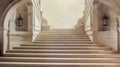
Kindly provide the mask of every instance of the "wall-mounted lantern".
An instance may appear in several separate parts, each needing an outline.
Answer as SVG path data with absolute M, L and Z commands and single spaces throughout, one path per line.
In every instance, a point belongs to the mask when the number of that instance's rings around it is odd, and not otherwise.
M 17 26 L 22 27 L 23 25 L 23 17 L 22 19 L 21 14 L 17 19 Z
M 102 19 L 103 19 L 103 26 L 108 26 L 108 21 L 109 23 L 108 19 L 109 21 L 109 17 L 106 15 L 104 15 Z

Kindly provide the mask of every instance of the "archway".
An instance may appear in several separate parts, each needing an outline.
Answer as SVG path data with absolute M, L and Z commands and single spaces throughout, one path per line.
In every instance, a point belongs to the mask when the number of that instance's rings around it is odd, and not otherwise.
M 29 12 L 25 9 L 27 9 L 31 8 L 31 4 L 29 3 L 32 3 L 31 0 L 27 1 L 29 0 L 20 0 L 22 1 L 18 1 L 15 3 L 11 3 L 5 11 L 8 11 L 6 12 L 5 12 L 3 27 L 4 28 L 3 31 L 3 49 L 2 47 L 3 51 L 1 52 L 5 53 L 6 50 L 12 49 L 12 46 L 19 46 L 17 45 L 9 45 L 11 44 L 10 41 L 11 39 L 14 40 L 18 38 L 24 39 L 22 37 L 26 36 L 22 34 L 24 34 L 29 35 L 27 34 L 31 31 L 27 30 L 27 27 L 26 30 L 22 30 L 26 28 L 23 28 L 27 26 L 24 26 L 23 27 L 20 32 L 18 29 L 16 31 L 16 23 L 15 22 L 18 15 L 19 15 L 17 10 L 21 11 L 17 8 L 19 8 L 23 11 L 20 12 L 25 12 L 22 14 L 27 13 L 28 13 L 28 19 L 32 18 L 30 17 L 29 16 Z M 26 22 L 27 24 L 25 25 L 29 24 L 30 25 L 33 23 L 27 23 L 27 20 Z M 21 8 L 21 5 L 23 7 L 24 5 L 24 8 Z M 15 42 L 20 44 L 20 42 L 16 42 L 18 41 Z

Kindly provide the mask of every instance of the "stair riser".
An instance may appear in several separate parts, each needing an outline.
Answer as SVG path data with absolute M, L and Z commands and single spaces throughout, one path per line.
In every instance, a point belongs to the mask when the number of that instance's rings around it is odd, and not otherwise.
M 81 54 L 86 53 L 84 54 L 89 53 L 112 53 L 112 51 L 5 51 L 8 53 L 34 53 L 32 54 L 37 53 L 83 53 Z
M 46 33 L 38 35 L 38 37 L 43 36 L 71 36 L 75 37 L 73 36 L 77 37 L 76 36 L 80 37 L 85 36 L 86 37 L 88 35 L 84 34 L 69 34 L 71 33 L 66 34 L 68 33 L 64 34 L 59 33 L 53 34 L 55 33 L 47 34 Z
M 100 54 L 96 55 L 88 55 L 90 54 L 86 55 L 81 55 L 83 54 L 79 55 L 73 55 L 75 54 L 71 55 L 65 55 L 67 54 L 61 55 L 52 55 L 46 54 L 48 55 L 40 54 L 42 55 L 38 54 L 37 55 L 33 54 L 16 54 L 18 55 L 14 54 L 6 54 L 3 56 L 8 57 L 42 57 L 46 58 L 44 57 L 57 58 L 120 58 L 120 56 L 110 55 L 98 55 Z
M 82 39 L 84 40 L 80 39 L 82 40 L 78 39 L 74 40 L 70 39 L 72 40 L 68 39 L 36 39 L 36 41 L 91 41 L 88 39 Z
M 71 34 L 67 34 L 59 35 L 61 34 L 57 35 L 59 34 L 54 35 L 56 34 L 41 34 L 37 36 L 88 36 L 84 34 L 82 35 L 78 34 L 78 35 Z
M 55 50 L 85 50 L 90 48 L 25 48 L 17 47 L 12 48 L 15 49 L 33 49 L 31 50 L 40 49 L 45 49 L 52 50 L 50 49 Z M 109 48 L 92 48 L 93 51 L 94 50 L 105 50 L 103 49 L 107 50 L 105 49 L 111 49 Z M 91 50 L 91 49 L 90 49 L 90 50 Z
M 89 63 L 82 65 L 84 64 L 74 64 L 76 65 L 72 64 L 74 65 L 68 64 L 46 64 L 48 63 L 44 64 L 38 64 L 40 63 L 36 64 L 32 63 L 34 64 L 15 64 L 17 63 L 13 64 L 6 63 L 2 64 L 4 63 L 0 63 L 0 67 L 120 67 L 120 65 L 115 64 L 117 65 L 113 64 L 114 65 L 105 64 L 107 65 L 102 65 L 102 63 L 98 64 L 97 63 L 95 64 L 87 64 Z
M 41 34 L 85 34 L 85 32 L 81 31 L 82 32 L 70 31 L 42 31 Z
M 43 33 L 48 34 L 53 34 L 51 33 L 56 34 L 58 33 L 59 34 L 66 34 L 64 33 L 69 34 L 67 33 L 74 34 L 82 34 L 86 32 L 83 31 L 79 32 L 73 31 L 42 31 L 41 34 L 45 34 Z
M 54 41 L 38 41 L 41 42 L 53 42 L 51 43 L 58 42 L 71 42 L 69 43 L 74 42 L 87 42 L 85 43 L 90 42 L 92 41 L 56 41 L 52 40 Z
M 52 37 L 53 36 L 49 37 L 51 36 L 45 36 L 47 37 L 44 36 L 40 36 L 42 37 L 37 37 L 38 39 L 41 38 L 59 38 L 57 39 L 61 38 L 65 39 L 63 38 L 69 38 L 76 39 L 76 38 L 80 39 L 84 38 L 89 39 L 88 37 L 73 37 L 69 36 L 65 37 L 58 36 L 60 37 L 56 36 Z
M 53 35 L 55 36 L 50 35 L 52 36 L 46 36 L 48 35 L 44 36 L 46 35 L 41 35 L 36 38 L 47 37 L 64 37 L 68 38 L 66 37 L 77 38 L 88 38 L 88 36 L 77 36 L 73 35 L 75 36 L 71 35 L 73 36 L 69 35 L 63 35 L 65 36 L 62 35 L 58 36 L 60 35 L 57 36 Z
M 113 60 L 115 59 L 109 60 L 103 60 L 105 59 L 97 60 L 91 60 L 93 59 L 89 60 L 68 60 L 62 59 L 64 60 L 51 59 L 1 59 L 0 62 L 33 62 L 46 63 L 109 63 L 107 62 L 112 63 L 120 63 L 120 60 Z
M 92 48 L 92 49 L 88 49 L 88 48 L 76 48 L 76 49 L 72 49 L 72 50 L 112 50 L 110 48 Z M 66 49 L 65 48 L 62 49 L 62 48 L 56 48 L 56 49 L 48 48 L 48 49 L 46 48 L 45 50 L 48 50 L 49 51 L 49 50 L 71 50 L 71 49 L 68 48 Z M 44 48 L 40 48 L 40 49 L 34 49 L 34 50 L 38 50 L 38 51 L 43 49 L 44 50 Z M 18 48 L 18 50 L 23 50 L 22 48 L 20 49 Z M 31 49 L 24 49 L 24 50 L 31 50 Z M 17 50 L 17 48 L 13 48 Z M 32 50 L 33 50 L 33 49 Z
M 89 38 L 85 37 L 82 38 L 82 37 L 80 38 L 61 37 L 57 39 L 57 37 L 46 37 L 45 39 L 44 37 L 40 37 L 40 38 L 35 38 L 39 40 L 90 40 Z M 41 39 L 42 38 L 42 39 Z
M 44 49 L 48 48 L 49 50 L 49 48 L 58 49 L 72 49 L 70 50 L 75 49 L 77 50 L 82 49 L 93 49 L 93 50 L 97 48 L 98 49 L 106 49 L 104 48 L 108 49 L 108 47 L 104 47 L 96 46 L 23 46 L 19 47 L 12 47 L 15 48 L 29 48 L 27 49 L 32 48 L 34 49 L 35 47 L 36 49 L 43 48 L 43 49 L 46 48 Z
M 45 44 L 35 43 L 31 44 L 33 43 L 29 43 L 27 44 L 21 44 L 21 46 L 25 46 L 23 45 L 28 46 L 104 46 L 102 45 L 90 44 Z
M 109 67 L 111 66 L 110 64 L 113 63 L 114 63 L 114 67 L 118 62 L 119 66 L 118 67 L 120 66 L 120 56 L 109 49 L 112 49 L 104 46 L 93 45 L 93 44 L 90 40 L 88 36 L 86 35 L 84 31 L 78 32 L 80 31 L 70 30 L 53 30 L 51 31 L 47 31 L 49 32 L 44 31 L 44 32 L 42 31 L 40 35 L 38 35 L 34 43 L 28 44 L 22 44 L 21 46 L 17 47 L 15 47 L 11 50 L 6 51 L 6 54 L 3 55 L 6 57 L 0 58 L 0 67 L 5 67 L 1 65 L 6 65 L 6 67 L 13 67 L 19 67 L 19 63 L 21 67 L 50 67 L 49 64 L 53 64 L 53 66 L 52 67 L 61 67 L 61 66 L 59 66 L 59 63 L 63 63 L 61 65 L 68 63 L 66 64 L 68 67 L 72 67 L 67 65 L 69 65 L 73 63 L 77 63 L 76 64 L 77 66 L 72 66 L 75 67 L 97 67 L 97 66 L 101 67 L 105 67 L 100 65 L 103 65 L 100 63 L 108 64 L 107 66 Z M 8 64 L 11 62 L 13 62 L 13 64 Z M 66 67 L 67 66 L 62 66 L 64 67 Z M 48 63 L 48 65 L 47 64 L 44 63 Z M 4 62 L 6 63 L 2 63 L 3 62 Z M 74 64 L 72 65 L 76 65 Z M 20 64 L 21 63 L 23 64 Z M 95 65 L 96 63 L 96 66 Z M 25 66 L 22 66 L 23 65 Z M 106 67 L 106 64 L 105 66 Z
M 87 46 L 85 45 L 92 46 L 102 46 L 104 45 L 92 44 L 46 44 L 34 43 L 28 43 L 24 44 L 20 44 L 23 45 L 36 45 L 34 46 L 39 45 L 49 45 L 47 46 L 52 45 L 58 45 L 65 46 L 63 45 L 68 46 L 66 45 L 70 46 L 68 45 L 75 46 L 73 45 L 77 46 L 75 45 L 84 46 L 84 45 Z
M 39 34 L 67 34 L 72 35 L 79 34 L 77 35 L 82 34 L 86 35 L 84 34 L 86 33 L 82 31 L 80 32 L 74 32 L 76 31 L 68 32 L 63 32 L 59 31 L 61 32 L 42 32 Z
M 74 45 L 76 46 L 72 45 L 22 45 L 19 47 L 58 47 L 56 48 L 61 47 L 85 47 L 85 48 L 89 47 L 87 48 L 91 47 L 89 48 L 94 47 L 96 47 L 99 48 L 97 47 L 102 48 L 109 48 L 107 47 L 101 46 L 97 46 L 96 44 L 96 46 L 84 45 Z
M 89 47 L 87 48 L 92 47 L 105 47 L 101 45 L 92 45 L 86 44 L 87 45 L 82 44 L 84 45 L 80 44 L 82 45 L 78 44 L 72 44 L 74 45 L 66 44 L 46 44 L 42 45 L 42 44 L 37 45 L 39 44 L 34 45 L 30 44 L 32 45 L 23 45 L 25 44 L 19 46 L 24 47 L 22 46 L 33 47 L 31 46 L 36 47 Z
M 61 37 L 68 38 L 66 37 L 77 38 L 88 38 L 88 36 L 70 36 L 72 35 L 68 36 L 58 36 L 60 35 L 56 36 L 55 35 L 53 36 L 41 36 L 43 35 L 40 36 L 37 38 L 41 37 L 45 37 L 43 38 L 48 37 Z
M 71 42 L 73 41 L 69 42 L 56 42 L 54 41 L 55 42 L 50 41 L 52 42 L 49 42 L 45 41 L 47 42 L 39 41 L 35 41 L 34 43 L 47 44 L 93 44 L 90 42 Z

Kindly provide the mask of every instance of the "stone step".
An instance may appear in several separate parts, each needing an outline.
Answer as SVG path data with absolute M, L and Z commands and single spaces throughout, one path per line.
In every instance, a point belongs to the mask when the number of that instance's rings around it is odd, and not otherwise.
M 68 43 L 66 44 L 92 44 L 92 42 L 90 41 L 36 41 L 33 43 L 37 43 L 36 42 L 43 44 L 41 43 L 49 43 L 47 44 L 51 43 L 50 44 L 56 43 L 57 44 L 62 44 L 60 43 L 64 44 Z
M 90 39 L 36 39 L 36 41 L 90 41 Z
M 65 37 L 66 38 L 62 37 L 38 37 L 35 39 L 54 39 L 58 40 L 61 39 L 59 40 L 64 39 L 68 40 L 73 39 L 73 40 L 76 39 L 81 39 L 79 40 L 90 39 L 88 38 L 77 38 Z
M 49 38 L 52 37 L 56 37 L 56 38 L 58 37 L 63 38 L 61 37 L 70 38 L 88 38 L 88 36 L 82 35 L 73 35 L 75 36 L 67 34 L 65 35 L 61 35 L 57 34 L 59 35 L 39 35 L 36 37 L 46 37 L 44 38 L 49 37 Z
M 85 31 L 41 31 L 41 33 L 59 33 L 57 32 L 64 33 L 70 33 L 68 32 L 75 33 L 85 33 Z
M 66 34 L 71 35 L 85 35 L 87 33 L 83 32 L 42 32 L 39 34 L 57 34 L 55 35 L 59 34 L 62 35 Z
M 75 48 L 73 47 L 77 48 L 81 47 L 79 48 L 93 48 L 91 47 L 96 48 L 108 48 L 108 47 L 100 45 L 88 45 L 90 44 L 86 45 L 80 45 L 78 44 L 74 45 L 70 44 L 72 45 L 68 44 L 67 45 L 65 44 L 61 44 L 63 45 L 57 44 L 58 45 L 54 44 L 42 44 L 44 45 L 40 44 L 38 45 L 34 45 L 30 44 L 32 45 L 26 44 L 24 44 L 19 47 L 41 47 L 45 48 L 43 47 L 48 48 L 46 47 L 53 48 L 57 48 L 55 47 L 60 48 L 58 47 L 62 48 L 66 48 L 64 47 L 68 48 L 72 48 L 70 47 Z
M 47 42 L 53 42 L 54 43 L 54 42 L 71 42 L 71 40 L 70 41 L 65 41 L 65 40 L 64 41 L 61 41 L 59 40 L 59 41 L 55 41 L 53 40 L 53 41 L 47 41 Z M 91 42 L 91 41 L 72 41 L 72 42 Z M 42 42 L 46 42 L 46 41 L 42 41 Z
M 28 47 L 26 46 L 30 47 L 29 46 L 39 47 L 43 46 L 47 47 L 51 46 L 52 47 L 70 47 L 68 46 L 75 47 L 73 46 L 79 47 L 86 46 L 87 47 L 91 47 L 91 46 L 95 47 L 99 46 L 97 47 L 105 47 L 101 45 L 88 45 L 90 44 L 86 45 L 81 45 L 77 44 L 73 45 L 69 44 L 65 45 L 67 44 L 33 44 L 35 45 L 31 44 L 22 44 L 19 46 L 23 46 Z
M 57 41 L 51 40 L 53 41 L 47 41 L 48 42 L 53 42 L 54 43 L 55 42 L 71 42 L 71 39 L 70 41 L 69 40 L 67 41 L 64 40 L 60 41 L 62 40 Z M 72 42 L 91 42 L 90 40 L 88 41 L 75 41 L 73 40 Z M 42 41 L 42 42 L 46 42 L 46 41 Z
M 71 29 L 51 29 L 48 31 L 83 31 L 85 30 L 81 30 Z
M 40 37 L 87 37 L 87 35 L 37 35 Z
M 31 47 L 25 49 L 28 50 L 32 49 L 37 50 L 45 50 L 43 49 L 48 50 L 111 50 L 111 48 L 105 48 L 107 47 L 99 48 L 91 48 L 93 49 L 89 48 L 70 48 L 72 49 L 68 48 L 35 48 L 37 49 L 33 48 L 29 48 Z M 12 49 L 22 49 L 22 50 L 26 48 L 23 48 L 16 47 Z
M 37 36 L 66 36 L 67 37 L 68 36 L 75 37 L 79 36 L 77 37 L 81 37 L 85 36 L 86 37 L 88 35 L 84 34 L 78 34 L 80 35 L 76 34 L 60 34 L 62 35 L 55 34 L 57 35 L 51 34 L 40 34 Z
M 23 50 L 17 49 L 13 49 L 15 50 L 8 50 L 5 52 L 10 53 L 113 53 L 115 51 L 107 50 L 88 50 L 90 49 L 86 50 L 31 50 L 27 49 L 29 50 L 25 49 L 24 50 L 22 49 Z
M 46 58 L 40 57 L 42 58 L 27 57 L 0 57 L 0 62 L 33 62 L 46 63 L 120 63 L 120 58 Z
M 43 57 L 47 58 L 45 57 L 58 58 L 120 58 L 120 54 L 114 53 L 89 53 L 91 54 L 88 53 L 84 54 L 86 53 L 83 54 L 79 53 L 80 54 L 73 53 L 75 54 L 71 53 L 32 53 L 34 54 L 28 53 L 5 53 L 4 56 L 7 57 Z
M 59 36 L 57 35 L 61 36 L 63 35 L 66 36 L 64 35 L 69 36 L 67 35 L 71 36 L 69 35 L 73 36 L 77 36 L 75 35 L 80 36 L 87 36 L 86 33 L 42 33 L 42 32 L 37 36 L 46 35 L 53 35 L 57 36 L 55 35 Z
M 40 31 L 43 33 L 85 33 L 85 31 Z
M 38 35 L 85 35 L 86 37 L 86 33 L 79 33 L 67 32 L 62 32 L 64 33 L 60 32 L 42 32 Z
M 55 30 L 57 31 L 53 30 L 49 30 L 51 31 L 40 31 L 43 33 L 48 33 L 46 32 L 50 33 L 50 32 L 54 33 L 58 32 L 63 33 L 67 32 L 76 33 L 85 33 L 85 31 L 83 31 L 79 30 L 81 31 L 71 30 L 67 31 L 69 30 Z
M 23 46 L 19 47 L 15 47 L 12 49 L 53 49 L 60 50 L 58 49 L 66 50 L 70 49 L 68 50 L 80 50 L 93 49 L 93 50 L 96 49 L 102 49 L 100 50 L 106 49 L 110 49 L 112 48 L 104 47 L 99 47 L 95 46 L 97 47 L 93 46 L 90 47 L 86 46 L 80 46 L 82 47 L 75 46 L 77 47 L 73 46 L 75 47 L 71 46 L 67 47 L 63 46 L 64 47 L 60 46 L 62 47 L 55 47 L 51 46 L 53 47 L 49 46 L 45 47 L 47 46 L 39 46 L 41 47 L 35 46 Z
M 35 39 L 51 39 L 60 40 L 64 39 L 65 40 L 71 40 L 69 39 L 75 40 L 76 39 L 83 40 L 87 39 L 86 40 L 90 38 L 76 38 L 64 37 L 66 38 L 62 37 L 38 37 Z
M 0 67 L 120 67 L 120 63 L 44 63 L 30 62 L 0 62 Z
M 40 35 L 39 37 L 38 35 L 38 38 L 43 37 L 47 38 L 46 37 L 52 38 L 52 37 L 56 38 L 54 37 L 58 38 L 57 37 L 63 38 L 61 37 L 70 38 L 89 38 L 86 36 L 44 36 Z
M 23 47 L 15 47 L 12 49 L 23 49 L 21 50 L 26 49 L 38 50 L 39 49 L 44 50 L 42 49 L 47 50 L 88 50 L 86 49 L 93 50 L 111 50 L 111 48 L 105 48 L 107 47 L 99 48 L 38 48 L 40 47 L 36 48 L 28 47 L 29 48 Z
M 59 36 L 51 35 L 47 36 L 49 35 L 41 35 L 37 37 L 64 37 L 68 38 L 66 37 L 77 38 L 87 38 L 89 36 L 76 36 L 66 35 L 68 36 L 64 35 L 61 36 L 57 35 Z
M 102 46 L 104 45 L 92 44 L 46 44 L 34 43 L 30 43 L 26 44 L 22 44 L 19 46 Z
M 120 54 L 112 50 L 111 49 L 111 48 L 100 45 L 93 44 L 87 36 L 84 31 L 78 31 L 70 29 L 64 29 L 66 30 L 60 29 L 55 29 L 57 30 L 43 31 L 37 36 L 35 43 L 22 44 L 18 47 L 14 47 L 13 49 L 9 50 L 8 49 L 4 55 L 4 57 L 0 57 L 0 67 L 36 67 L 62 67 L 83 67 L 120 67 Z

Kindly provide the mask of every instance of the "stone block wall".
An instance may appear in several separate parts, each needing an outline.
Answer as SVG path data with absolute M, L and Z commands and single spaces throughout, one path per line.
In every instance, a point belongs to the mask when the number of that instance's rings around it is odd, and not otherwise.
M 93 12 L 94 10 L 93 19 L 94 19 L 93 24 L 93 42 L 98 44 L 103 45 L 110 47 L 115 50 L 117 51 L 118 49 L 118 40 L 117 25 L 117 21 L 116 17 L 117 17 L 116 13 L 111 10 L 110 8 L 106 9 L 103 8 L 107 6 L 103 4 L 102 5 L 101 7 L 101 3 L 97 2 L 99 3 L 94 4 L 94 8 Z M 99 30 L 100 24 L 100 23 L 104 23 L 103 22 L 102 20 L 104 20 L 99 18 L 102 18 L 100 11 L 102 10 L 102 12 L 108 13 L 110 18 L 109 20 L 110 26 L 110 30 L 105 30 L 107 31 L 103 30 Z

